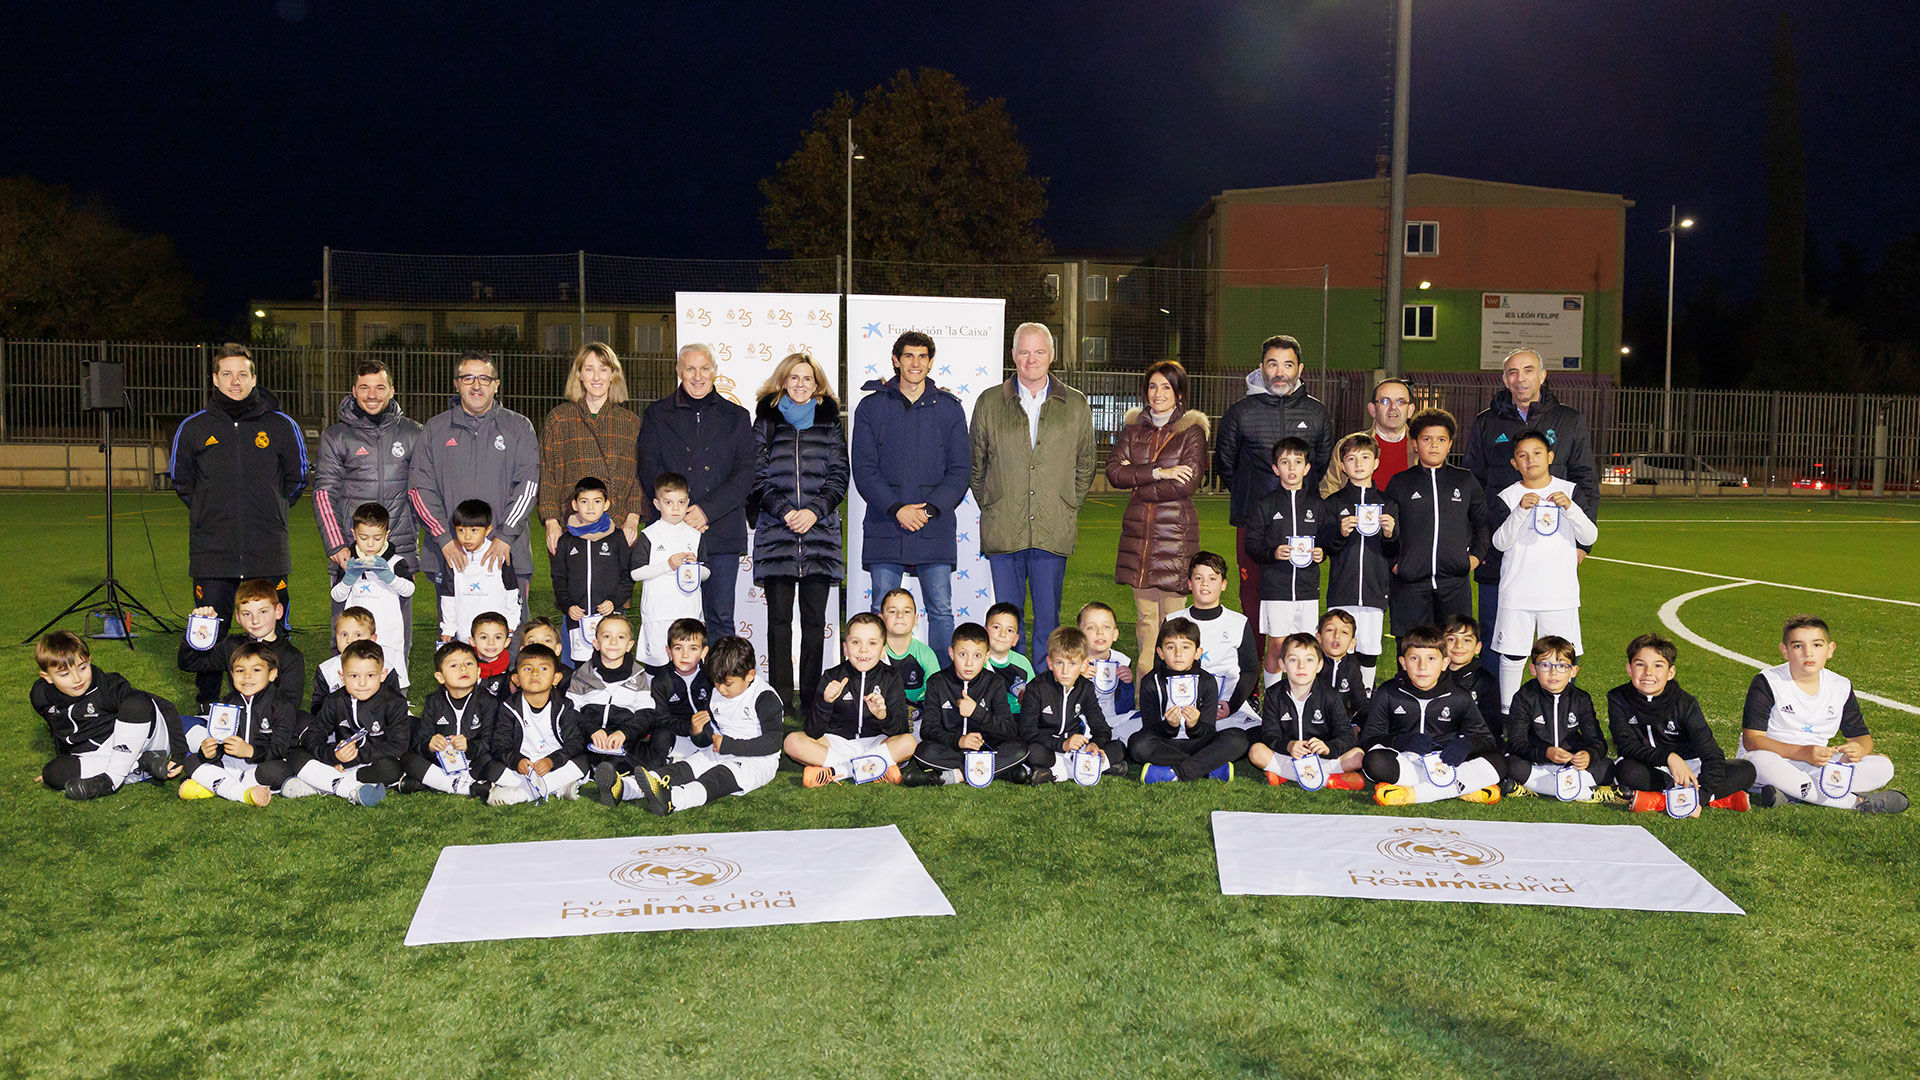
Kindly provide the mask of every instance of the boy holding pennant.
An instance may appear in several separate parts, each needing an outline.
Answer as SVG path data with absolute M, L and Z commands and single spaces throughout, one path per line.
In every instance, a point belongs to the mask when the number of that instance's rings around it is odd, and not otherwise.
M 1399 507 L 1397 502 L 1371 484 L 1378 465 L 1378 446 L 1370 435 L 1359 433 L 1344 438 L 1335 450 L 1347 474 L 1347 482 L 1324 499 L 1320 543 L 1330 562 L 1326 597 L 1329 611 L 1345 611 L 1352 623 L 1352 639 L 1360 681 L 1368 691 L 1372 688 L 1382 646 L 1392 560 L 1399 550 L 1395 537 Z
M 803 766 L 802 784 L 810 788 L 849 779 L 861 784 L 877 780 L 898 784 L 903 779 L 898 764 L 911 759 L 918 742 L 911 732 L 908 709 L 898 673 L 880 661 L 885 648 L 885 627 L 879 616 L 863 611 L 848 620 L 842 642 L 845 661 L 823 673 L 820 693 L 810 708 L 803 731 L 787 735 L 784 744 L 785 753 Z
M 702 618 L 702 584 L 711 576 L 706 546 L 706 534 L 685 519 L 691 507 L 688 480 L 678 473 L 661 473 L 653 482 L 654 504 L 660 516 L 642 531 L 631 552 L 632 579 L 642 584 L 640 611 L 640 659 L 649 666 L 668 663 L 669 630 L 677 620 Z
M 409 687 L 407 659 L 412 627 L 403 617 L 403 603 L 414 595 L 416 566 L 412 557 L 398 554 L 389 538 L 389 513 L 381 503 L 368 502 L 357 507 L 352 517 L 353 547 L 338 582 L 334 584 L 330 593 L 335 604 L 360 609 L 370 617 L 369 637 L 381 644 L 400 691 Z
M 1635 794 L 1630 808 L 1637 813 L 1664 810 L 1675 818 L 1698 817 L 1703 802 L 1716 808 L 1744 811 L 1749 805 L 1747 790 L 1755 781 L 1754 764 L 1744 760 L 1726 761 L 1696 698 L 1677 684 L 1676 646 L 1657 634 L 1643 634 L 1630 642 L 1626 649 L 1628 682 L 1608 691 L 1609 728 L 1616 751 L 1615 784 Z
M 160 783 L 175 774 L 174 757 L 185 759 L 189 749 L 180 730 L 180 720 L 171 703 L 138 690 L 119 674 L 95 670 L 87 640 L 69 631 L 55 631 L 37 641 L 34 652 L 40 678 L 29 689 L 30 706 L 46 723 L 56 755 L 41 770 L 39 781 L 77 801 L 101 797 L 143 777 Z
M 507 766 L 488 793 L 488 806 L 500 806 L 531 802 L 545 802 L 549 797 L 573 801 L 586 777 L 582 761 L 586 754 L 583 721 L 564 696 L 555 693 L 561 667 L 556 652 L 546 644 L 523 644 L 514 670 L 519 689 L 504 699 L 497 714 L 489 754 Z
M 1274 449 L 1273 471 L 1279 479 L 1279 487 L 1259 500 L 1247 530 L 1246 549 L 1249 559 L 1261 565 L 1259 631 L 1265 638 L 1264 685 L 1271 686 L 1281 680 L 1280 642 L 1289 634 L 1312 632 L 1319 616 L 1320 567 L 1324 554 L 1318 539 L 1325 513 L 1317 494 L 1304 489 L 1309 468 L 1309 446 L 1303 440 L 1290 436 L 1280 439 Z
M 1873 752 L 1874 743 L 1849 680 L 1826 668 L 1837 647 L 1824 620 L 1810 615 L 1796 615 L 1785 622 L 1780 649 L 1785 663 L 1761 671 L 1751 681 L 1743 712 L 1743 729 L 1737 757 L 1751 764 L 1757 777 L 1760 805 L 1771 806 L 1783 800 L 1876 813 L 1898 813 L 1907 809 L 1908 798 L 1899 791 L 1883 790 L 1894 775 L 1890 758 Z M 1836 736 L 1845 741 L 1838 747 L 1831 745 Z
M 1128 757 L 1142 765 L 1141 779 L 1147 783 L 1196 780 L 1204 778 L 1232 781 L 1232 763 L 1246 754 L 1249 743 L 1245 730 L 1217 728 L 1218 682 L 1200 663 L 1203 631 L 1190 618 L 1174 617 L 1161 624 L 1155 665 L 1137 689 L 1142 728 L 1128 743 Z
M 995 779 L 1018 783 L 1027 779 L 1026 749 L 1007 701 L 1005 685 L 999 674 L 987 669 L 988 635 L 983 625 L 969 621 L 953 629 L 949 651 L 952 664 L 928 679 L 921 709 L 921 732 L 914 759 L 920 767 L 906 772 L 904 783 L 910 786 L 965 783 L 982 788 Z
M 303 653 L 282 634 L 281 621 L 286 613 L 274 582 L 260 577 L 241 582 L 234 595 L 234 620 L 240 630 L 222 639 L 218 636 L 218 615 L 212 607 L 202 606 L 191 611 L 177 656 L 177 667 L 188 673 L 217 676 L 228 674 L 233 650 L 250 640 L 268 644 L 274 653 L 276 670 L 275 691 L 296 711 L 305 685 L 305 666 Z
M 1209 726 L 1250 727 L 1258 725 L 1258 714 L 1244 707 L 1255 698 L 1260 688 L 1262 667 L 1258 628 L 1247 616 L 1225 606 L 1222 599 L 1227 580 L 1226 562 L 1222 556 L 1203 549 L 1192 558 L 1189 565 L 1190 606 L 1167 614 L 1161 626 L 1175 619 L 1187 619 L 1199 634 L 1198 667 L 1212 675 L 1218 691 L 1213 715 L 1208 716 Z M 1143 725 L 1151 727 L 1147 710 L 1142 706 Z
M 1111 647 L 1118 635 L 1117 619 L 1112 607 L 1102 602 L 1094 601 L 1081 606 L 1075 623 L 1087 640 L 1087 656 L 1097 700 L 1108 723 L 1114 740 L 1122 745 L 1140 726 L 1135 700 L 1135 675 L 1130 657 Z
M 1068 778 L 1091 787 L 1104 774 L 1118 775 L 1126 770 L 1125 751 L 1113 739 L 1091 681 L 1084 677 L 1088 667 L 1086 638 L 1076 627 L 1057 627 L 1048 635 L 1046 657 L 1048 670 L 1030 681 L 1022 692 L 1019 718 L 1031 772 L 1029 782 L 1036 785 Z
M 1499 603 L 1492 634 L 1491 648 L 1500 656 L 1499 679 L 1500 708 L 1504 712 L 1522 681 L 1526 655 L 1538 638 L 1552 635 L 1571 642 L 1577 656 L 1581 649 L 1578 566 L 1580 545 L 1591 547 L 1598 535 L 1596 523 L 1573 501 L 1576 484 L 1548 473 L 1555 456 L 1546 435 L 1533 429 L 1523 432 L 1513 443 L 1512 462 L 1521 479 L 1500 491 L 1493 508 L 1506 517 L 1493 532 L 1492 543 L 1500 552 Z
M 1415 627 L 1398 636 L 1400 671 L 1374 693 L 1358 742 L 1366 749 L 1361 770 L 1374 787 L 1374 801 L 1380 805 L 1402 805 L 1456 798 L 1483 804 L 1498 803 L 1507 763 L 1473 698 L 1446 675 L 1442 636 L 1433 627 Z
M 408 752 L 412 722 L 405 697 L 383 684 L 384 659 L 381 647 L 370 639 L 350 643 L 341 655 L 342 688 L 330 693 L 301 738 L 306 753 L 280 791 L 289 799 L 327 792 L 366 807 L 379 802 L 404 773 L 400 759 Z
M 1293 781 L 1309 792 L 1329 787 L 1339 790 L 1361 790 L 1365 787 L 1359 773 L 1363 753 L 1355 743 L 1353 728 L 1340 694 L 1318 680 L 1323 660 L 1313 635 L 1295 632 L 1281 641 L 1281 658 L 1286 684 L 1269 689 L 1263 697 L 1260 735 L 1248 748 L 1248 762 L 1265 771 L 1270 785 Z
M 408 781 L 403 782 L 402 791 L 422 788 L 485 799 L 506 767 L 491 755 L 491 740 L 500 700 L 478 688 L 481 680 L 479 658 L 471 645 L 449 641 L 435 650 L 435 679 L 440 688 L 428 696 L 422 707 L 417 726 L 417 745 L 401 759 Z
M 675 737 L 669 716 L 655 705 L 650 672 L 634 658 L 635 641 L 631 622 L 624 614 L 612 613 L 601 618 L 594 629 L 595 654 L 575 670 L 565 693 L 586 722 L 587 748 L 598 799 L 606 806 L 616 803 L 613 781 L 642 767 L 663 768 L 669 759 Z
M 1556 797 L 1563 801 L 1614 801 L 1613 768 L 1590 694 L 1572 683 L 1578 673 L 1576 645 L 1564 638 L 1550 634 L 1535 642 L 1530 653 L 1534 678 L 1518 688 L 1511 698 L 1507 718 L 1508 777 L 1518 787 L 1513 793 Z
M 494 522 L 493 508 L 485 500 L 469 499 L 457 504 L 450 518 L 455 542 L 465 553 L 466 565 L 458 571 L 449 565 L 436 588 L 441 612 L 439 641 L 459 640 L 474 641 L 469 635 L 476 634 L 479 617 L 490 614 L 503 620 L 510 629 L 522 616 L 517 570 L 509 557 L 488 568 L 482 552 L 491 544 Z M 481 649 L 483 662 L 488 658 L 487 650 Z
M 780 696 L 757 672 L 756 657 L 751 643 L 739 637 L 724 637 L 715 642 L 704 664 L 713 687 L 710 711 L 695 715 L 692 728 L 696 752 L 677 760 L 658 772 L 643 767 L 632 777 L 617 781 L 616 797 L 629 799 L 628 786 L 636 787 L 652 813 L 663 815 L 695 808 L 727 795 L 743 795 L 770 783 L 778 771 L 784 710 Z
M 273 690 L 276 672 L 274 651 L 264 642 L 246 642 L 232 650 L 229 673 L 232 690 L 218 702 L 209 705 L 206 719 L 196 719 L 185 735 L 194 752 L 188 763 L 188 778 L 180 784 L 180 798 L 190 800 L 218 797 L 258 808 L 269 804 L 272 790 L 290 782 L 291 771 L 287 760 L 300 724 L 299 714 Z

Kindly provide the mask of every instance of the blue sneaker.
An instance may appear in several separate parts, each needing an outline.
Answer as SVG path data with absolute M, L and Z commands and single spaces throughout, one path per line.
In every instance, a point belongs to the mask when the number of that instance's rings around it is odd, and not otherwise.
M 1232 782 L 1234 775 L 1232 763 L 1225 763 L 1208 774 L 1208 778 L 1228 782 Z
M 1177 781 L 1178 777 L 1173 768 L 1165 766 L 1148 764 L 1143 766 L 1141 774 L 1141 781 L 1146 784 L 1150 784 Z

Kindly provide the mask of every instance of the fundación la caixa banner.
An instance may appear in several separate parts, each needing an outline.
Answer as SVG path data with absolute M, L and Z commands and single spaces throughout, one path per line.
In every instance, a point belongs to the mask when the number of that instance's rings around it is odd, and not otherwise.
M 831 383 L 840 379 L 840 294 L 818 294 L 680 292 L 676 294 L 676 341 L 679 346 L 700 343 L 712 349 L 718 372 L 715 392 L 754 413 L 761 388 L 786 356 L 798 352 L 810 354 Z M 751 539 L 739 562 L 735 614 L 736 632 L 753 642 L 762 674 L 767 673 L 767 614 L 764 591 L 752 581 Z M 828 596 L 825 655 L 829 664 L 839 661 L 840 592 L 836 587 Z M 797 605 L 794 634 L 798 640 Z
M 975 400 L 984 389 L 1001 384 L 1005 379 L 1004 299 L 853 295 L 848 299 L 848 377 L 849 415 L 868 392 L 867 387 L 894 378 L 891 349 L 900 334 L 917 329 L 935 342 L 930 383 L 958 397 L 970 423 Z M 979 510 L 970 491 L 956 510 L 958 556 L 950 586 L 954 624 L 983 621 L 994 600 L 990 567 L 980 550 Z M 862 537 L 865 503 L 856 488 L 850 489 L 847 513 L 849 592 L 849 610 L 872 609 L 871 577 L 861 565 Z M 924 614 L 925 600 L 918 579 L 910 574 L 904 581 Z M 927 620 L 922 616 L 916 632 L 923 641 L 927 636 Z
M 1481 361 L 1482 370 L 1502 370 L 1506 356 L 1523 347 L 1539 353 L 1545 371 L 1581 371 L 1584 342 L 1584 302 L 1582 296 L 1566 294 L 1484 293 L 1482 298 Z

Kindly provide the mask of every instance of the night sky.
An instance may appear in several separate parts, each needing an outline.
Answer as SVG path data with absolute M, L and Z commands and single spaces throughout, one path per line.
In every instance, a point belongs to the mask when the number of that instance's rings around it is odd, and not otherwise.
M 866 3 L 845 14 L 795 14 L 795 4 L 424 4 L 281 0 L 169 5 L 9 4 L 1 45 L 0 174 L 22 174 L 104 199 L 132 228 L 170 234 L 209 291 L 207 315 L 229 321 L 250 296 L 305 297 L 322 248 L 487 254 L 587 250 L 616 254 L 726 258 L 763 256 L 757 182 L 795 149 L 802 126 L 839 90 L 865 91 L 905 65 L 948 68 L 979 97 L 1004 96 L 1051 198 L 1043 228 L 1062 252 L 1149 252 L 1210 195 L 1227 188 L 1369 177 L 1382 141 L 1387 0 L 1285 3 L 915 4 L 906 12 Z M 1917 16 L 1911 0 L 1835 0 L 1817 5 L 1694 0 L 1417 0 L 1411 169 L 1623 194 L 1639 203 L 1628 217 L 1630 291 L 1663 289 L 1667 203 L 1702 221 L 1682 245 L 1681 291 L 1713 274 L 1745 296 L 1759 283 L 1767 91 L 1778 12 L 1791 6 L 1802 96 L 1810 232 L 1824 246 L 1851 240 L 1874 257 L 1888 237 L 1920 230 L 1912 179 L 1920 165 Z

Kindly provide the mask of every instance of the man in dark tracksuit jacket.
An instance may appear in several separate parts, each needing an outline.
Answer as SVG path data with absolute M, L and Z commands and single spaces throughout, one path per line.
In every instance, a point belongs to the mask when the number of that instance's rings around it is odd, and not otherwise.
M 1495 393 L 1490 405 L 1475 416 L 1465 439 L 1464 466 L 1477 479 L 1497 515 L 1505 516 L 1505 506 L 1498 494 L 1521 479 L 1511 462 L 1514 443 L 1524 431 L 1537 430 L 1545 435 L 1553 456 L 1548 473 L 1575 484 L 1573 500 L 1590 519 L 1598 521 L 1599 479 L 1585 419 L 1579 411 L 1558 401 L 1546 385 L 1539 355 L 1531 350 L 1518 350 L 1507 359 L 1503 378 L 1507 387 Z M 1497 621 L 1501 552 L 1489 547 L 1474 575 L 1478 584 L 1479 622 L 1490 638 Z M 1481 665 L 1497 675 L 1500 657 L 1489 648 L 1481 654 Z
M 637 442 L 638 481 L 645 498 L 652 500 L 654 480 L 664 472 L 678 473 L 687 480 L 691 505 L 686 520 L 705 531 L 710 575 L 702 585 L 702 609 L 710 643 L 735 634 L 734 605 L 740 558 L 747 550 L 745 506 L 754 478 L 756 448 L 749 411 L 715 390 L 716 363 L 705 345 L 691 344 L 681 347 L 678 364 L 679 387 L 646 408 Z
M 1442 627 L 1450 614 L 1471 615 L 1473 599 L 1469 582 L 1473 558 L 1483 558 L 1490 545 L 1491 528 L 1485 495 L 1479 483 L 1464 469 L 1448 465 L 1432 468 L 1417 464 L 1394 476 L 1385 492 L 1400 508 L 1396 532 L 1398 549 L 1390 591 L 1391 632 L 1398 638 L 1417 626 Z
M 283 607 L 282 628 L 292 627 L 286 577 L 290 572 L 289 509 L 308 482 L 309 463 L 303 433 L 270 392 L 257 387 L 254 363 L 246 347 L 230 343 L 215 352 L 214 386 L 205 408 L 185 418 L 176 431 L 169 460 L 173 487 L 189 509 L 189 568 L 197 606 L 212 607 L 220 621 L 218 633 L 224 637 L 231 624 L 234 594 L 242 580 L 262 577 L 276 582 Z M 199 701 L 212 701 L 219 692 L 219 673 L 200 675 L 196 682 Z
M 1262 372 L 1266 393 L 1252 393 L 1229 407 L 1221 419 L 1215 439 L 1214 472 L 1230 494 L 1230 521 L 1237 529 L 1241 611 L 1257 612 L 1259 598 L 1256 567 L 1247 556 L 1247 530 L 1253 524 L 1259 500 L 1279 487 L 1272 469 L 1275 445 L 1284 437 L 1298 437 L 1310 445 L 1309 470 L 1303 489 L 1316 493 L 1331 456 L 1334 435 L 1326 406 L 1306 392 L 1298 341 L 1279 335 L 1263 344 Z

